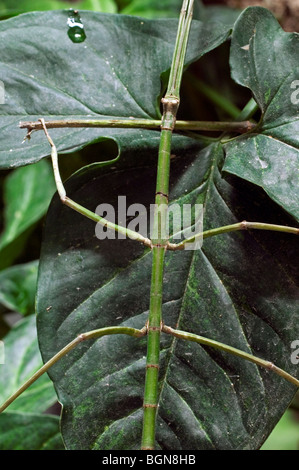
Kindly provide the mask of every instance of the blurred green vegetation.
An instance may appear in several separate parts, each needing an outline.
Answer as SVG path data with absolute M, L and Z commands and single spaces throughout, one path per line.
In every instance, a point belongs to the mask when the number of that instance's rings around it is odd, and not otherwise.
M 297 397 L 294 401 L 294 403 L 285 413 L 261 448 L 261 450 L 299 450 L 299 410 L 295 407 L 298 400 Z
M 39 253 L 42 235 L 42 227 L 47 208 L 55 189 L 51 180 L 51 167 L 44 161 L 34 165 L 10 171 L 1 172 L 0 177 L 0 316 L 0 338 L 8 333 L 15 320 L 34 313 L 34 302 Z M 110 0 L 81 0 L 77 1 L 43 0 L 0 0 L 0 19 L 4 20 L 12 16 L 31 11 L 42 10 L 67 9 L 72 8 L 82 10 L 90 10 L 108 13 L 117 13 L 142 16 L 149 18 L 162 17 L 173 17 L 177 15 L 181 5 L 181 0 Z M 261 450 L 299 450 L 299 394 L 285 413 L 262 447 Z M 62 173 L 66 177 L 83 164 L 85 158 L 90 158 L 88 149 L 67 157 L 62 165 Z M 21 213 L 17 209 L 24 200 L 28 201 L 25 209 Z M 31 194 L 32 200 L 24 195 L 35 185 L 37 186 Z M 186 89 L 186 95 L 191 94 L 192 102 L 194 97 L 194 91 Z M 197 11 L 201 11 L 202 3 L 197 2 Z M 222 19 L 230 17 L 222 11 Z M 72 168 L 67 168 L 68 162 Z

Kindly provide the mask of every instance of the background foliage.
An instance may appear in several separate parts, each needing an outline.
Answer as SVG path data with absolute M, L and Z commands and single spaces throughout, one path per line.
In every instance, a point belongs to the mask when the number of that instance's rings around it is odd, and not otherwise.
M 0 221 L 1 225 L 0 248 L 0 326 L 1 338 L 5 338 L 5 355 L 10 358 L 9 375 L 4 367 L 0 379 L 0 398 L 1 402 L 41 365 L 41 360 L 36 335 L 34 309 L 38 263 L 44 218 L 55 190 L 50 166 L 46 159 L 32 165 L 11 170 L 2 171 L 0 175 L 0 186 L 2 194 Z M 9 413 L 0 417 L 0 426 L 1 432 L 0 449 L 16 449 L 20 448 L 51 449 L 64 448 L 58 430 L 58 417 L 54 414 L 59 410 L 52 382 L 45 375 L 11 406 Z M 225 76 L 214 71 L 212 65 L 216 60 L 220 71 L 226 67 L 228 51 L 225 45 L 216 50 L 214 56 L 206 56 L 202 62 L 193 64 L 183 83 L 183 102 L 179 117 L 191 119 L 221 119 L 227 115 L 231 116 L 248 101 L 249 93 L 232 82 L 227 71 Z M 181 0 L 154 1 L 130 0 L 84 0 L 77 2 L 63 2 L 51 0 L 42 2 L 3 0 L 0 4 L 0 17 L 4 19 L 24 12 L 36 10 L 63 9 L 73 7 L 78 9 L 143 16 L 148 18 L 165 17 L 177 17 Z M 262 448 L 269 449 L 299 449 L 299 442 L 296 403 L 295 401 Z M 64 179 L 84 164 L 90 163 L 102 156 L 115 158 L 117 149 L 112 143 L 105 141 L 66 155 L 62 162 Z M 240 12 L 219 8 L 204 9 L 203 3 L 198 2 L 194 17 L 213 17 L 229 24 L 235 20 Z M 222 106 L 213 106 L 218 99 L 203 85 L 202 80 L 217 90 L 221 89 L 221 94 L 225 101 Z M 22 433 L 24 429 L 30 437 L 28 441 Z M 240 84 L 244 78 L 239 76 L 237 80 Z M 28 426 L 32 426 L 32 432 L 28 433 Z M 230 162 L 233 173 L 233 157 Z M 218 82 L 221 75 L 221 86 Z

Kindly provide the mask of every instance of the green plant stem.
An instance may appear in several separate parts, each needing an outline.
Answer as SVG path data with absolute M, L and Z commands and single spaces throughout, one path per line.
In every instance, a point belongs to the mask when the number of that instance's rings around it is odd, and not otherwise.
M 256 222 L 252 222 L 242 221 L 242 222 L 230 225 L 220 227 L 202 232 L 184 240 L 177 244 L 168 243 L 167 249 L 174 250 L 183 250 L 188 243 L 193 243 L 202 239 L 217 235 L 234 231 L 245 230 L 249 230 L 253 229 L 262 230 L 275 231 L 299 235 L 299 229 L 295 227 L 284 226 L 280 225 L 271 224 Z
M 196 77 L 191 73 L 187 71 L 186 76 L 191 85 L 203 95 L 210 101 L 224 111 L 231 117 L 235 119 L 239 116 L 240 112 L 239 108 L 236 106 L 229 100 L 212 87 Z
M 168 202 L 168 193 L 171 143 L 172 131 L 168 129 L 162 129 L 160 142 L 156 188 L 155 205 L 154 223 L 152 243 L 152 272 L 148 326 L 148 341 L 144 400 L 143 404 L 144 410 L 143 425 L 142 442 L 141 446 L 142 450 L 150 450 L 154 449 L 155 439 L 155 426 L 157 409 L 158 395 L 159 362 L 160 348 L 160 333 L 162 317 L 162 291 L 163 281 L 164 259 L 167 244 L 166 229 L 165 231 Z
M 148 328 L 148 340 L 144 397 L 144 411 L 141 450 L 153 450 L 155 446 L 155 431 L 158 402 L 158 394 L 160 339 L 162 319 L 162 306 L 164 259 L 167 243 L 166 230 L 169 184 L 170 159 L 172 135 L 175 125 L 177 112 L 179 105 L 179 93 L 186 50 L 193 10 L 193 1 L 184 0 L 181 12 L 171 68 L 168 86 L 165 96 L 162 100 L 163 108 L 163 114 L 161 124 L 161 133 L 158 160 L 156 187 L 154 223 L 152 242 L 152 271 Z
M 54 175 L 56 185 L 58 193 L 62 203 L 86 217 L 98 223 L 107 228 L 115 231 L 122 234 L 131 239 L 142 243 L 146 246 L 151 247 L 151 241 L 140 234 L 134 231 L 113 223 L 91 211 L 82 206 L 66 196 L 66 192 L 60 175 L 58 163 L 58 156 L 56 147 L 48 132 L 44 119 L 41 119 L 40 122 L 48 140 L 50 144 L 51 148 L 51 156 Z
M 96 119 L 92 120 L 82 119 L 44 121 L 46 129 L 63 128 L 139 128 L 160 130 L 161 126 L 161 120 L 141 119 L 129 119 L 122 118 L 118 119 Z M 230 131 L 242 133 L 253 129 L 254 125 L 248 120 L 240 121 L 197 121 L 177 120 L 175 126 L 175 131 L 186 131 L 190 130 L 197 131 Z M 33 131 L 43 130 L 43 127 L 40 120 L 38 121 L 26 121 L 20 122 L 19 127 L 28 130 L 28 138 Z
M 242 110 L 239 115 L 235 116 L 238 121 L 247 120 L 251 119 L 256 112 L 258 111 L 259 107 L 254 98 L 251 98 Z
M 256 127 L 256 125 L 248 120 L 242 121 L 196 121 L 187 121 L 177 120 L 175 126 L 175 131 L 182 130 L 180 131 L 186 130 L 185 131 L 189 130 L 198 131 L 209 131 L 213 132 L 222 131 L 229 131 L 239 133 L 244 133 L 249 131 Z
M 294 377 L 288 373 L 271 362 L 257 357 L 236 348 L 232 347 L 220 342 L 210 339 L 194 334 L 179 330 L 174 329 L 165 325 L 162 326 L 162 331 L 166 333 L 170 334 L 178 338 L 187 340 L 191 341 L 224 351 L 236 356 L 240 357 L 257 365 L 272 371 L 285 379 L 293 384 L 297 387 L 299 387 L 299 381 Z
M 115 231 L 126 236 L 126 237 L 141 243 L 146 246 L 151 248 L 152 244 L 151 240 L 134 231 L 108 221 L 107 219 L 101 217 L 95 213 L 89 210 L 72 200 L 66 196 L 62 202 L 67 206 L 93 221 L 98 223 L 107 228 Z
M 141 337 L 145 335 L 147 331 L 146 327 L 140 330 L 134 328 L 128 327 L 108 327 L 100 329 L 94 330 L 81 334 L 68 344 L 47 362 L 34 374 L 12 395 L 0 406 L 0 413 L 2 412 L 32 384 L 40 377 L 46 372 L 56 363 L 63 357 L 67 354 L 76 346 L 83 341 L 90 339 L 99 338 L 106 335 L 125 334 L 134 337 Z
M 259 107 L 254 98 L 251 98 L 244 107 L 240 113 L 236 118 L 236 122 L 238 121 L 243 122 L 243 121 L 247 122 L 251 122 L 252 129 L 248 128 L 248 131 L 255 130 L 259 129 L 258 128 L 258 124 L 252 121 L 249 121 L 259 109 Z M 230 135 L 230 131 L 228 128 L 223 134 L 220 139 L 220 140 L 223 144 L 230 141 L 230 140 L 236 138 L 232 135 Z
M 165 251 L 164 247 L 153 247 L 152 268 L 152 274 L 149 315 L 148 324 L 148 340 L 145 383 L 143 407 L 144 408 L 143 425 L 142 442 L 141 446 L 142 450 L 153 450 L 155 441 L 155 426 L 157 409 L 158 393 L 159 365 L 160 343 L 161 309 L 162 311 L 162 291 L 163 273 L 164 257 Z

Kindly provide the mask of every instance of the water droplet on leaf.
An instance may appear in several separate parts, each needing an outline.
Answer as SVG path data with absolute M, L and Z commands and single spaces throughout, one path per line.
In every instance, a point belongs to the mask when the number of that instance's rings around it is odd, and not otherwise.
M 67 21 L 68 27 L 69 25 L 68 34 L 69 38 L 75 43 L 79 43 L 83 42 L 86 38 L 86 36 L 83 25 L 81 21 L 81 19 L 77 10 L 70 10 L 69 16 Z

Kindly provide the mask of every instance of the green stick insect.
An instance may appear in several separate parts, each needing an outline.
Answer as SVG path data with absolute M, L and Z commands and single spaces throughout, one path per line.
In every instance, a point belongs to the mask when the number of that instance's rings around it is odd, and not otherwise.
M 166 231 L 169 190 L 170 163 L 173 130 L 216 130 L 246 132 L 254 128 L 254 124 L 246 119 L 252 112 L 251 108 L 241 115 L 242 120 L 231 123 L 177 121 L 176 118 L 180 102 L 180 90 L 193 11 L 194 1 L 184 0 L 180 16 L 167 90 L 162 100 L 163 111 L 162 120 L 130 119 L 47 121 L 41 119 L 36 122 L 22 122 L 20 127 L 28 129 L 28 136 L 34 130 L 43 130 L 50 145 L 53 169 L 57 190 L 62 203 L 84 216 L 137 242 L 151 249 L 152 267 L 149 313 L 147 322 L 142 329 L 120 326 L 101 328 L 80 334 L 47 362 L 7 400 L 0 408 L 1 413 L 25 390 L 36 380 L 62 358 L 82 342 L 92 339 L 98 339 L 110 335 L 128 335 L 135 338 L 147 337 L 147 348 L 143 410 L 143 425 L 141 443 L 141 450 L 155 450 L 157 412 L 159 399 L 159 376 L 161 341 L 161 334 L 170 335 L 178 339 L 197 343 L 227 352 L 275 373 L 299 388 L 299 381 L 288 373 L 270 362 L 228 345 L 190 332 L 178 330 L 165 324 L 162 315 L 163 277 L 166 251 L 184 251 L 190 243 L 229 232 L 244 230 L 262 230 L 283 232 L 298 235 L 298 228 L 280 225 L 244 221 L 200 232 L 178 243 L 171 243 L 165 235 Z M 155 238 L 147 238 L 134 231 L 113 223 L 80 205 L 67 196 L 59 171 L 57 150 L 48 130 L 61 127 L 95 127 L 144 128 L 161 130 L 156 181 L 154 228 Z M 76 15 L 70 19 L 70 33 L 76 42 L 84 40 L 84 33 Z

